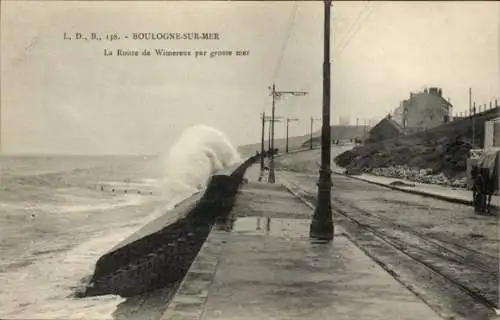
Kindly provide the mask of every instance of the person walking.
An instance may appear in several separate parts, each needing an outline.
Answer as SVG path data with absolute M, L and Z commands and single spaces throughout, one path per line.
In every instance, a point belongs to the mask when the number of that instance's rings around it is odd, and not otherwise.
M 477 178 L 479 171 L 477 166 L 472 166 L 471 170 L 472 194 L 472 200 L 474 208 L 476 213 L 478 212 L 478 206 L 477 199 L 478 201 L 477 194 Z
M 485 193 L 484 206 L 485 212 L 490 213 L 491 211 L 491 203 L 492 197 L 495 191 L 496 187 L 495 183 L 496 175 L 494 171 L 490 173 L 490 170 L 486 169 L 485 170 Z
M 484 200 L 484 185 L 485 187 L 484 179 L 483 170 L 476 168 L 476 170 L 474 170 L 474 188 L 473 186 L 474 203 L 475 213 L 482 214 L 484 205 L 483 206 Z

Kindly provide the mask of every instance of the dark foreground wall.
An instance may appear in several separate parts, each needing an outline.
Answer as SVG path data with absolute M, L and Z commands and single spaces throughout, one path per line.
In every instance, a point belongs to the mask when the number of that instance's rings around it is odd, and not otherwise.
M 124 297 L 128 297 L 164 287 L 180 280 L 184 277 L 216 220 L 225 218 L 232 208 L 238 188 L 242 181 L 247 168 L 259 158 L 252 156 L 242 163 L 219 172 L 212 176 L 205 191 L 194 195 L 178 205 L 166 215 L 155 220 L 147 225 L 102 256 L 96 263 L 95 270 L 88 287 L 82 296 L 92 296 L 110 294 L 116 294 Z

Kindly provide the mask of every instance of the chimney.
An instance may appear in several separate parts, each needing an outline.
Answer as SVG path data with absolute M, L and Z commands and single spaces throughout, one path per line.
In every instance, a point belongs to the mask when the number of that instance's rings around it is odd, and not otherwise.
M 429 88 L 429 89 L 428 93 L 436 96 L 442 96 L 442 92 L 441 88 L 436 87 L 433 87 Z

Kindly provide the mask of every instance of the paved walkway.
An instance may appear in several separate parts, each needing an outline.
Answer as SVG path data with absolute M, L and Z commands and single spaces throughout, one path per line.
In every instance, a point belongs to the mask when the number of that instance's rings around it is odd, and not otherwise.
M 458 189 L 454 189 L 450 187 L 414 182 L 402 179 L 385 177 L 366 174 L 356 175 L 350 177 L 385 186 L 404 191 L 437 197 L 449 201 L 471 205 L 472 203 L 472 193 L 470 190 Z M 500 206 L 500 196 L 493 196 L 491 202 L 492 206 L 499 208 Z M 399 185 L 395 186 L 391 186 L 390 184 L 397 181 L 415 185 L 416 186 L 403 186 Z M 336 167 L 332 169 L 335 173 L 344 174 L 345 170 L 341 168 Z
M 311 242 L 308 236 L 311 209 L 298 200 L 281 185 L 272 185 L 253 182 L 259 175 L 254 166 L 246 174 L 250 182 L 243 186 L 227 224 L 223 226 L 215 226 L 190 269 L 162 319 L 361 319 L 440 319 L 436 313 L 392 277 L 347 239 L 340 227 L 336 229 L 336 236 L 333 242 L 325 244 Z

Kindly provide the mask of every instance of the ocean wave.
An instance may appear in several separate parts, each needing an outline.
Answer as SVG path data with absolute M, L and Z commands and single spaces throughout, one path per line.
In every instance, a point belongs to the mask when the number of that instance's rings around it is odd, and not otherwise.
M 80 280 L 90 275 L 98 258 L 116 244 L 159 216 L 164 215 L 178 203 L 206 187 L 207 181 L 213 173 L 240 161 L 240 156 L 227 137 L 216 129 L 202 125 L 187 129 L 173 146 L 161 156 L 132 167 L 110 164 L 111 169 L 103 166 L 24 176 L 10 177 L 10 184 L 2 183 L 6 189 L 0 192 L 5 196 L 0 203 L 0 209 L 7 213 L 1 218 L 2 248 L 5 260 L 1 261 L 0 284 L 1 317 L 14 318 L 111 318 L 118 304 L 125 300 L 116 296 L 106 296 L 83 299 L 75 299 L 71 297 L 76 287 L 83 285 Z M 133 193 L 122 194 L 127 189 L 155 191 L 154 196 L 144 197 Z M 110 191 L 109 186 L 122 193 Z M 25 255 L 19 255 L 20 250 L 26 251 Z M 101 191 L 100 185 L 107 187 Z M 142 171 L 141 166 L 149 169 Z
M 187 189 L 194 192 L 205 187 L 210 176 L 217 171 L 223 169 L 236 163 L 241 160 L 241 156 L 225 134 L 220 131 L 205 125 L 198 125 L 189 128 L 182 134 L 180 138 L 171 148 L 167 154 L 163 156 L 166 166 L 166 174 L 170 187 Z

